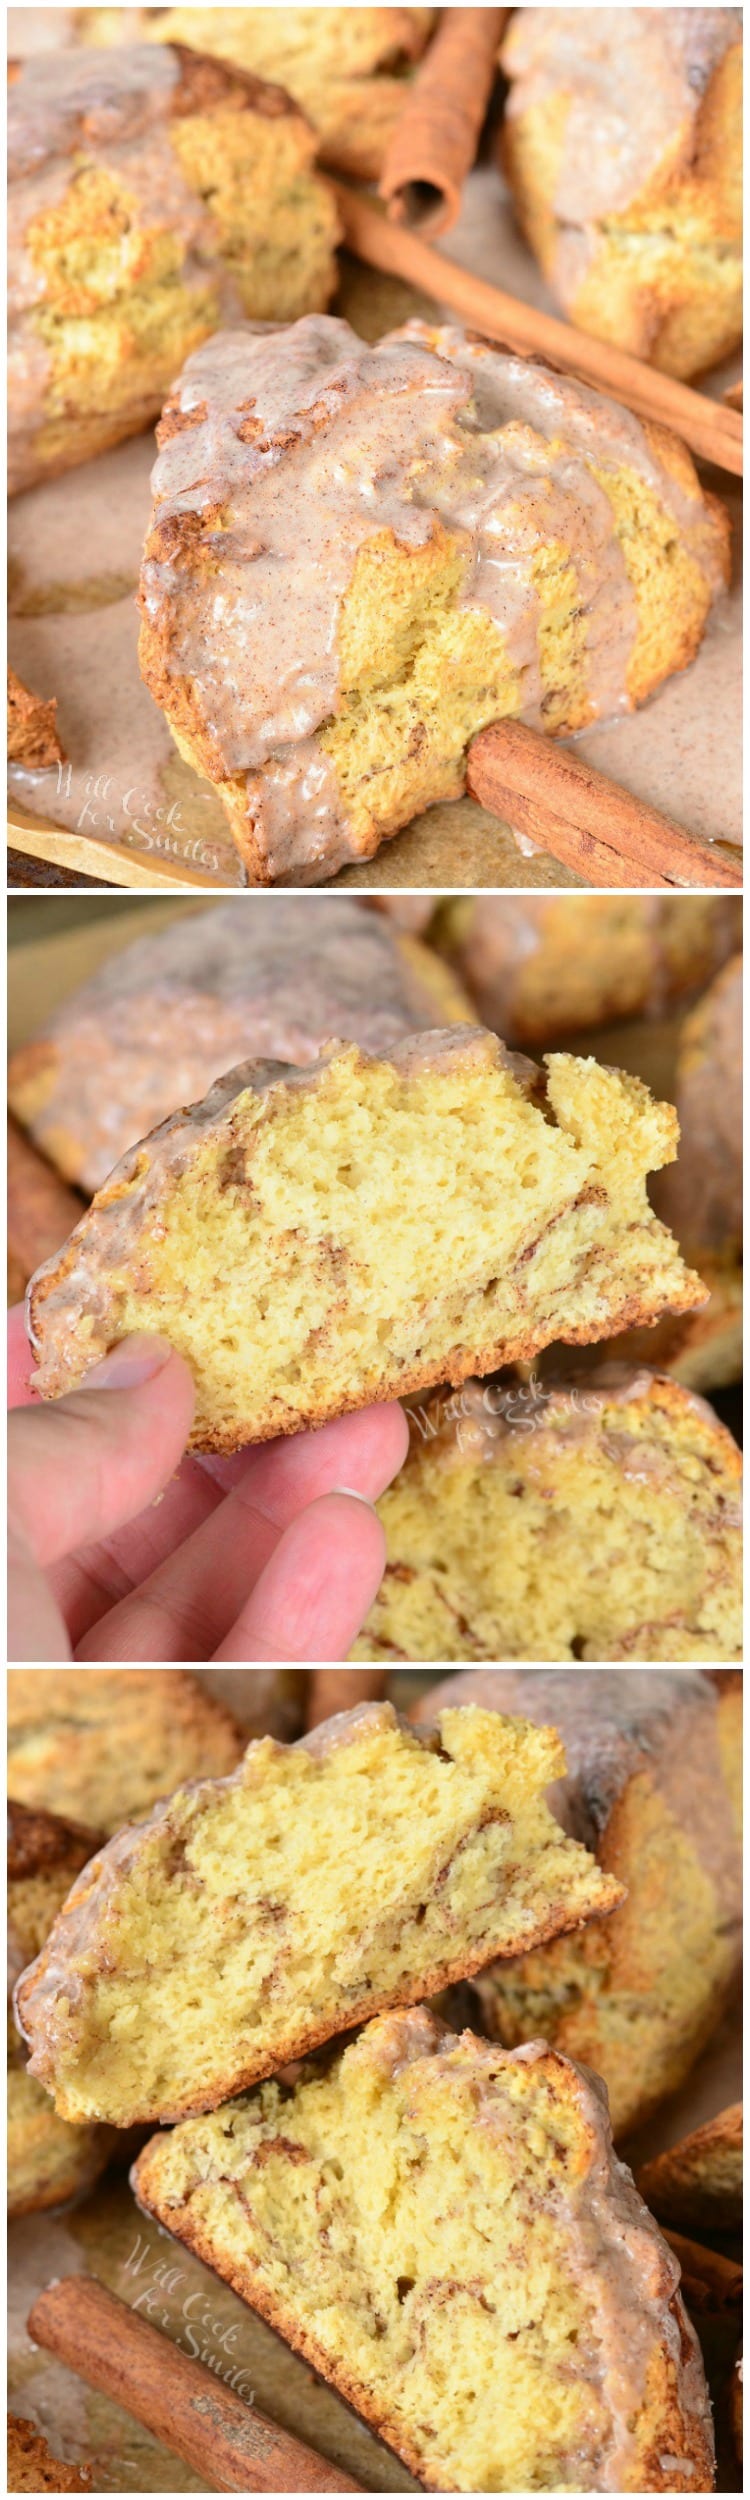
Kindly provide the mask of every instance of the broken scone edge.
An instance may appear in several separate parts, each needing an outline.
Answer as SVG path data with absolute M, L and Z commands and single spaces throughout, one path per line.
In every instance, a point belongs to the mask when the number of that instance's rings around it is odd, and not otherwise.
M 242 1786 L 244 1761 L 265 1746 L 276 1755 L 303 1752 L 318 1758 L 348 1743 L 360 1726 L 398 1731 L 429 1753 L 443 1752 L 443 1718 L 432 1727 L 415 1728 L 388 1703 L 361 1705 L 317 1726 L 291 1747 L 269 1738 L 252 1741 L 236 1770 L 223 1779 L 187 1782 L 142 1821 L 114 1835 L 75 1883 L 40 1954 L 20 1978 L 14 1999 L 17 2024 L 30 2051 L 29 2070 L 53 2094 L 58 2114 L 79 2121 L 105 2106 L 103 2098 L 88 2101 L 56 2080 L 55 2003 L 61 1997 L 67 2012 L 92 1984 L 75 1970 L 76 1957 L 88 1949 L 98 1913 L 103 1921 L 121 1876 L 127 1879 L 150 1837 L 184 1798 L 204 1794 L 208 1806 L 224 1793 Z M 586 1875 L 588 1894 L 586 1905 L 539 1916 L 530 1935 L 528 1928 L 506 1945 L 465 1943 L 457 1953 L 378 1995 L 370 1991 L 313 2019 L 303 2016 L 270 2046 L 202 2088 L 199 2101 L 189 2096 L 126 2108 L 117 2118 L 108 2102 L 108 2118 L 117 2125 L 170 2123 L 208 2113 L 239 2092 L 267 2079 L 283 2067 L 380 2013 L 416 2005 L 455 1982 L 470 1977 L 488 1961 L 511 1957 L 617 1910 L 626 1893 L 618 1878 L 600 1869 L 588 1851 L 562 1833 L 550 1813 L 548 1846 L 560 1843 L 575 1856 L 578 1882 Z M 534 1806 L 545 1808 L 548 1782 L 565 1771 L 565 1755 L 556 1730 L 546 1728 L 550 1759 L 542 1766 L 529 1764 L 528 1783 Z M 451 1849 L 447 1866 L 497 1818 L 490 1807 Z M 514 1722 L 536 1741 L 542 1731 L 526 1722 Z M 443 1714 L 445 1718 L 485 1716 L 474 1711 Z M 405 1902 L 404 1924 L 413 1924 L 414 1910 Z M 488 1876 L 486 1906 L 489 1917 L 491 1902 Z

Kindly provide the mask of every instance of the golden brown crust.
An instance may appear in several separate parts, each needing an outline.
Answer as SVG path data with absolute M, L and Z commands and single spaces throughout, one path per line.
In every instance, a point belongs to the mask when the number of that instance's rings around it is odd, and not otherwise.
M 91 2490 L 91 2472 L 67 2466 L 54 2456 L 45 2439 L 30 2421 L 9 2412 L 7 2424 L 7 2455 L 8 2489 L 11 2494 L 29 2491 L 58 2493 L 63 2492 L 87 2492 Z
M 48 767 L 66 758 L 56 727 L 57 699 L 44 700 L 26 687 L 10 665 L 7 671 L 7 738 L 8 760 L 32 768 Z
M 646 2202 L 659 2219 L 690 2232 L 701 2229 L 727 2231 L 739 2229 L 742 2218 L 742 2172 L 743 2116 L 742 2103 L 732 2105 L 641 2167 L 637 2175 L 637 2185 Z

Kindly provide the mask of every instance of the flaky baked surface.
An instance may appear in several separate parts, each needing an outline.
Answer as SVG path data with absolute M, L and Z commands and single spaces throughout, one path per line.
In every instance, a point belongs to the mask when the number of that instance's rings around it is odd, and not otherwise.
M 741 1457 L 736 1444 L 711 1407 L 670 1379 L 605 1364 L 570 1382 L 471 1383 L 412 1410 L 410 1447 L 404 1467 L 377 1504 L 387 1542 L 387 1570 L 353 1655 L 359 1658 L 451 1659 L 732 1659 L 741 1657 Z
M 435 10 L 415 7 L 382 8 L 323 7 L 202 10 L 188 7 L 144 12 L 152 39 L 190 44 L 282 84 L 308 116 L 316 132 L 320 161 L 350 175 L 371 179 L 379 174 L 389 140 L 404 105 L 408 77 L 426 46 L 435 18 Z
M 743 2112 L 741 2103 L 728 2107 L 642 2167 L 638 2175 L 638 2187 L 648 2205 L 661 2221 L 688 2232 L 737 2230 L 741 2226 L 743 2198 Z
M 7 759 L 33 768 L 47 766 L 64 760 L 64 753 L 56 727 L 57 700 L 53 698 L 46 702 L 25 686 L 12 667 L 7 668 Z
M 432 1731 L 416 1734 L 384 1704 L 366 1705 L 323 1723 L 294 1747 L 259 1739 L 230 1779 L 181 1789 L 144 1824 L 116 1835 L 76 1886 L 38 1959 L 19 1985 L 16 2002 L 35 2077 L 53 2092 L 58 2113 L 77 2119 L 105 2115 L 115 2124 L 175 2117 L 209 2107 L 387 2005 L 414 2002 L 489 1959 L 615 1907 L 621 1888 L 557 1829 L 542 1795 L 565 1761 L 555 1735 L 475 1710 L 448 1712 Z
M 305 2073 L 291 2092 L 278 2084 L 152 2141 L 135 2166 L 138 2201 L 219 2273 L 350 2401 L 428 2489 L 454 2491 L 541 2489 L 692 2490 L 711 2488 L 710 2412 L 697 2343 L 682 2306 L 677 2265 L 612 2152 L 604 2095 L 595 2080 L 539 2043 L 509 2056 L 465 2031 L 459 2039 L 423 2008 L 374 2021 L 320 2073 Z
M 95 1831 L 107 1833 L 144 1814 L 181 1781 L 206 1771 L 219 1775 L 234 1767 L 242 1751 L 242 1737 L 229 1712 L 202 1689 L 197 1679 L 182 1670 L 78 1668 L 13 1669 L 8 1673 L 8 1778 L 13 1795 L 30 1807 L 40 1806 L 63 1815 L 84 1818 Z
M 9 349 L 10 483 L 13 492 L 90 457 L 151 424 L 184 357 L 226 318 L 288 319 L 325 305 L 334 286 L 337 221 L 331 193 L 314 170 L 314 134 L 284 91 L 188 49 L 138 44 L 40 54 L 25 61 L 9 91 L 9 131 L 12 322 Z
M 195 1445 L 226 1449 L 321 1423 L 330 1416 L 531 1354 L 555 1336 L 586 1343 L 665 1310 L 693 1307 L 704 1295 L 647 1204 L 646 1171 L 676 1150 L 676 1116 L 637 1080 L 564 1054 L 550 1056 L 545 1076 L 508 1056 L 496 1038 L 466 1026 L 414 1036 L 379 1058 L 333 1042 L 308 1069 L 256 1062 L 231 1071 L 199 1105 L 167 1122 L 118 1166 L 58 1257 L 39 1270 L 29 1290 L 28 1313 L 40 1391 L 50 1397 L 75 1384 L 105 1346 L 139 1325 L 162 1330 L 190 1362 L 196 1382 Z
M 501 156 L 521 225 L 557 297 L 572 322 L 672 374 L 687 377 L 728 356 L 742 335 L 741 149 L 742 145 L 742 14 L 739 9 L 618 9 L 616 18 L 598 10 L 529 8 L 515 11 L 499 56 L 510 86 L 501 138 Z
M 25 2491 L 86 2492 L 91 2490 L 91 2474 L 65 2465 L 52 2454 L 45 2439 L 29 2420 L 9 2413 L 7 2419 L 7 2461 L 8 2489 L 12 2494 Z
M 539 2036 L 597 2073 L 606 2084 L 615 2139 L 623 2140 L 679 2088 L 709 2041 L 738 1977 L 741 1955 L 741 1818 L 742 1692 L 730 1677 L 717 1686 L 704 1672 L 661 1668 L 641 1670 L 622 1665 L 595 1673 L 486 1668 L 446 1680 L 418 1704 L 416 1718 L 461 1699 L 487 1709 L 516 1710 L 557 1727 L 566 1751 L 567 1774 L 549 1798 L 555 1815 L 624 1884 L 626 1897 L 609 1921 L 501 1966 L 485 1968 L 471 1985 L 476 2027 L 510 2047 Z
M 468 742 L 488 722 L 513 715 L 552 735 L 631 709 L 695 655 L 712 602 L 727 579 L 728 516 L 702 489 L 684 446 L 573 380 L 498 351 L 464 332 L 417 321 L 369 346 L 342 321 L 311 317 L 275 334 L 228 328 L 190 358 L 165 407 L 141 579 L 140 669 L 186 760 L 217 786 L 250 883 L 316 884 L 350 860 L 371 857 L 383 841 L 433 803 L 462 795 Z M 230 565 L 231 594 L 216 604 L 216 581 Z
M 344 896 L 330 896 L 312 926 L 306 901 L 279 894 L 268 913 L 238 909 L 237 900 L 180 918 L 107 959 L 95 977 L 62 1004 L 41 1034 L 11 1055 L 8 1095 L 17 1116 L 59 1171 L 91 1192 L 101 1186 L 120 1157 L 168 1115 L 197 1100 L 228 1068 L 253 1055 L 305 1065 L 333 1032 L 375 1051 L 422 1027 L 472 1020 L 471 1002 L 451 968 L 416 938 Z

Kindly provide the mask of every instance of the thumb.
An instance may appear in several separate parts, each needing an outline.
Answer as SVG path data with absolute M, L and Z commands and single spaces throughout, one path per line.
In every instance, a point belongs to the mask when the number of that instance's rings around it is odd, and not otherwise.
M 10 1533 L 40 1565 L 48 1566 L 84 1542 L 89 1545 L 130 1521 L 162 1491 L 183 1455 L 194 1409 L 194 1385 L 187 1363 L 159 1336 L 139 1334 L 123 1340 L 89 1374 L 84 1388 L 49 1405 L 15 1410 L 7 1420 Z

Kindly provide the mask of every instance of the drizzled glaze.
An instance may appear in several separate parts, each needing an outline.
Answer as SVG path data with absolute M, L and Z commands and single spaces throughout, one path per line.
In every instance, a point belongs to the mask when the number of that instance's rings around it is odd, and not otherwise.
M 506 106 L 509 122 L 564 95 L 568 106 L 551 207 L 560 225 L 549 279 L 563 301 L 571 302 L 583 279 L 599 239 L 597 221 L 623 214 L 666 167 L 688 168 L 695 142 L 695 124 L 712 76 L 741 32 L 742 12 L 733 8 L 618 8 L 616 25 L 609 10 L 526 8 L 514 13 L 501 58 L 512 83 Z
M 169 715 L 172 682 L 187 683 L 207 767 L 216 780 L 245 776 L 249 814 L 274 876 L 336 867 L 357 853 L 333 771 L 315 735 L 340 707 L 338 624 L 360 550 L 380 532 L 413 549 L 424 547 L 441 524 L 465 546 L 468 568 L 460 603 L 489 612 L 522 679 L 524 720 L 545 723 L 539 644 L 541 610 L 532 571 L 535 556 L 553 540 L 563 543 L 575 568 L 585 620 L 589 716 L 607 717 L 630 708 L 626 679 L 637 626 L 636 607 L 607 496 L 593 471 L 635 471 L 672 515 L 715 592 L 721 587 L 721 558 L 702 496 L 675 478 L 635 417 L 575 382 L 473 342 L 458 329 L 433 330 L 417 320 L 370 348 L 341 321 L 314 315 L 280 331 L 250 326 L 216 335 L 188 360 L 168 411 L 168 428 L 153 475 L 154 518 L 142 568 L 141 607 L 158 640 L 160 676 L 148 656 L 149 682 Z

